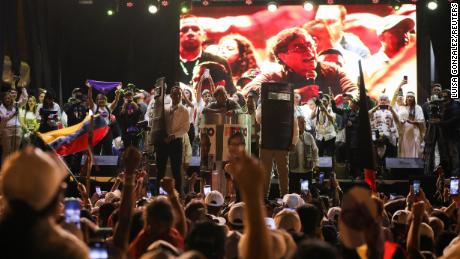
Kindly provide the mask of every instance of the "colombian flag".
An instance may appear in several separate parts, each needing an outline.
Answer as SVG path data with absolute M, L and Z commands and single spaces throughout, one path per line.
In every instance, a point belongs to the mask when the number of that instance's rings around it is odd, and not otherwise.
M 88 149 L 88 140 L 90 128 L 90 116 L 87 116 L 83 121 L 73 126 L 44 133 L 39 133 L 39 135 L 46 144 L 56 151 L 57 154 L 61 156 L 65 156 L 80 152 Z M 98 144 L 105 136 L 110 128 L 101 116 L 97 115 L 93 117 L 93 146 Z

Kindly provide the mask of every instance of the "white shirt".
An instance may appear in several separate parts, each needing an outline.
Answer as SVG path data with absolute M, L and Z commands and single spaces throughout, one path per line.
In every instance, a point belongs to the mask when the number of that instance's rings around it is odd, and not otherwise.
M 110 125 L 110 115 L 112 111 L 110 110 L 110 106 L 105 106 L 101 107 L 100 105 L 98 108 L 96 104 L 94 104 L 92 110 L 94 114 L 100 114 L 101 117 L 106 121 L 107 125 Z M 98 110 L 98 111 L 96 110 L 97 108 Z
M 386 136 L 393 145 L 396 145 L 397 131 L 397 126 L 395 122 L 392 114 L 390 110 L 386 109 L 377 109 L 373 114 L 370 119 L 371 119 L 371 125 L 372 131 L 378 130 L 380 135 L 381 134 L 385 136 Z
M 189 113 L 187 109 L 180 103 L 176 106 L 170 105 L 165 106 L 165 115 L 166 127 L 166 131 L 168 135 L 173 135 L 177 138 L 181 137 L 188 132 L 190 127 L 189 118 Z
M 332 120 L 329 119 L 325 113 L 320 111 L 318 107 L 317 109 L 317 113 L 315 117 L 316 119 L 317 117 L 315 126 L 316 130 L 316 139 L 318 140 L 322 140 L 327 141 L 332 139 L 336 137 L 337 133 L 334 126 L 336 116 L 334 112 L 332 111 L 331 107 L 327 107 L 327 112 L 332 115 Z M 318 114 L 319 111 L 319 116 Z
M 9 111 L 2 103 L 0 106 L 0 111 L 1 123 L 2 127 L 10 127 L 21 126 L 20 123 L 19 119 L 18 114 L 17 114 L 8 120 L 6 122 L 6 119 L 13 115 L 16 111 L 17 108 L 14 105 Z
M 60 107 L 57 103 L 53 102 L 53 108 L 51 110 L 53 111 L 57 111 L 58 117 L 58 121 L 60 121 L 61 113 Z M 40 122 L 41 118 L 40 113 L 40 109 L 43 108 L 43 104 L 38 104 L 36 112 L 37 121 L 38 119 Z

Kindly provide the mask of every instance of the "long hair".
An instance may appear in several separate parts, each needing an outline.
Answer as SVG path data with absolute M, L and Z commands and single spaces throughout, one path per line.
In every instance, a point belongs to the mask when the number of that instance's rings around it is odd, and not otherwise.
M 219 45 L 223 43 L 224 41 L 229 40 L 234 40 L 238 46 L 239 56 L 235 63 L 231 64 L 231 69 L 234 77 L 241 77 L 242 74 L 250 69 L 258 69 L 258 64 L 256 56 L 256 52 L 254 47 L 251 41 L 245 37 L 239 34 L 232 34 L 222 37 L 219 42 Z
M 27 101 L 27 104 L 25 106 L 25 112 L 30 112 L 28 111 L 35 113 L 38 105 L 37 104 L 36 98 L 34 96 L 30 96 L 28 100 L 28 102 L 31 98 L 35 103 L 35 104 L 33 108 L 31 110 L 28 103 Z

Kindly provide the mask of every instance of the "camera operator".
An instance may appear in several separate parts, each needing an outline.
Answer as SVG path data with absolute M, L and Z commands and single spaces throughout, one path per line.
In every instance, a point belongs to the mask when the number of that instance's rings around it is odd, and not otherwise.
M 427 102 L 422 107 L 426 120 L 427 131 L 424 139 L 425 143 L 424 151 L 425 167 L 425 175 L 431 175 L 435 167 L 442 163 L 444 167 L 447 162 L 447 157 L 446 140 L 441 127 L 441 122 L 443 115 L 444 106 L 441 94 L 441 85 L 437 84 L 433 84 L 432 89 L 432 94 Z
M 335 150 L 335 141 L 337 133 L 334 125 L 336 116 L 331 107 L 330 106 L 330 96 L 325 94 L 320 93 L 315 103 L 317 107 L 311 114 L 311 119 L 316 119 L 315 125 L 316 131 L 316 141 L 319 153 L 319 156 L 328 156 L 333 157 Z
M 138 148 L 140 141 L 141 136 L 138 135 L 141 131 L 138 125 L 138 122 L 141 121 L 142 113 L 137 104 L 133 100 L 134 93 L 129 90 L 124 93 L 124 102 L 120 113 L 118 119 L 118 123 L 120 127 L 121 131 L 121 136 L 124 144 L 125 150 L 129 146 L 133 146 Z
M 385 157 L 397 157 L 397 126 L 396 122 L 400 120 L 398 116 L 391 106 L 389 98 L 387 95 L 381 95 L 379 98 L 379 104 L 370 110 L 369 111 L 369 117 L 371 121 L 371 130 L 375 133 L 375 137 L 374 141 L 377 146 L 377 153 L 382 162 Z
M 67 126 L 72 126 L 77 124 L 84 120 L 85 117 L 88 111 L 87 100 L 86 96 L 83 95 L 83 91 L 79 88 L 75 88 L 72 92 L 72 96 L 64 106 L 63 109 L 67 117 Z

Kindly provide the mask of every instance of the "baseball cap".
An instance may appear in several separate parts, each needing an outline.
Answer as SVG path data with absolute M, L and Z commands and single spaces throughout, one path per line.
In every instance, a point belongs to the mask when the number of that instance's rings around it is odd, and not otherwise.
M 295 230 L 293 231 L 298 232 L 301 230 L 301 224 L 299 216 L 296 211 L 294 211 L 290 209 L 283 209 L 275 215 L 274 220 L 278 229 L 284 229 L 287 231 Z
M 292 194 L 287 194 L 283 196 L 283 202 L 288 208 L 295 209 L 300 206 L 304 205 L 305 203 L 300 195 L 295 193 L 290 193 Z
M 404 26 L 405 30 L 408 31 L 412 30 L 415 26 L 415 21 L 407 16 L 397 15 L 389 15 L 385 17 L 384 17 L 382 22 L 382 26 L 378 29 L 377 30 L 377 34 L 380 35 L 384 32 L 393 28 L 397 26 Z
M 236 203 L 233 205 L 231 207 L 228 214 L 228 221 L 232 226 L 241 227 L 245 224 L 243 224 L 244 210 L 244 206 L 245 206 L 243 202 L 238 202 L 240 203 Z
M 409 220 L 410 214 L 410 212 L 405 210 L 399 210 L 395 212 L 392 217 L 392 223 L 395 224 L 407 225 Z
M 339 230 L 340 238 L 345 247 L 352 249 L 359 247 L 365 243 L 365 239 L 364 230 L 371 226 L 374 223 L 377 216 L 377 212 L 376 203 L 372 200 L 370 191 L 362 187 L 353 187 L 344 197 L 342 203 L 342 208 L 339 220 Z
M 327 213 L 327 218 L 332 221 L 337 222 L 338 222 L 339 217 L 341 212 L 341 208 L 339 207 L 333 207 L 329 209 Z
M 56 156 L 31 146 L 29 146 L 21 151 L 17 151 L 5 159 L 1 172 L 2 178 L 1 188 L 3 194 L 8 201 L 19 200 L 31 206 L 34 210 L 39 211 L 47 207 L 56 196 L 64 179 L 67 177 L 67 172 L 61 162 Z
M 205 204 L 209 206 L 218 207 L 222 206 L 224 203 L 224 198 L 222 194 L 218 191 L 215 190 L 208 193 L 205 198 Z

